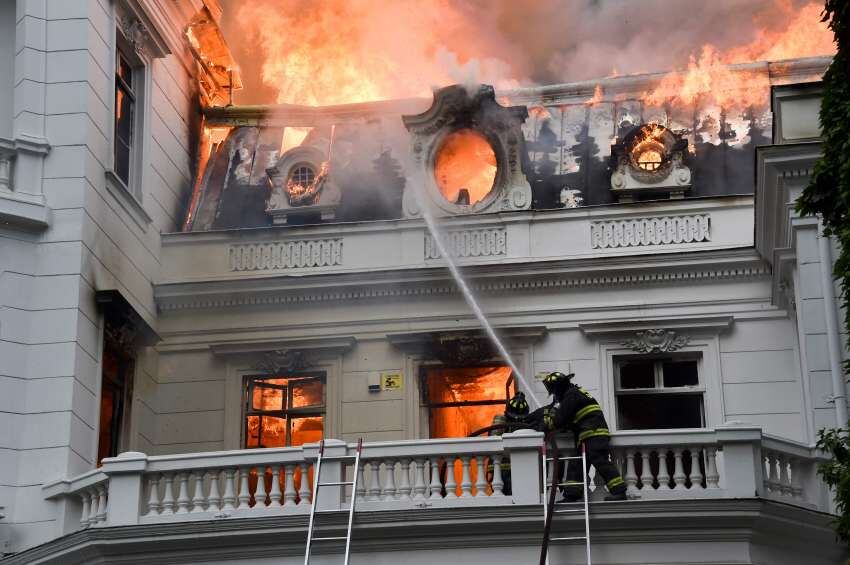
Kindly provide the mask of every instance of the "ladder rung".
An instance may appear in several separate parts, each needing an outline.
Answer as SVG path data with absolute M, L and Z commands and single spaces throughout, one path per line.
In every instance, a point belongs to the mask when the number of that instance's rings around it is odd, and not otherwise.
M 318 483 L 318 487 L 329 486 L 353 485 L 354 481 L 340 481 L 338 482 L 332 482 Z
M 577 509 L 566 509 L 554 510 L 553 512 L 557 514 L 558 513 L 575 513 L 582 512 L 583 514 L 584 510 L 581 508 Z
M 326 541 L 341 540 L 345 540 L 348 538 L 345 536 L 327 536 L 325 537 L 314 537 L 313 536 L 312 541 Z
M 355 459 L 356 459 L 357 455 L 343 455 L 341 456 L 322 456 L 322 461 L 334 460 Z
M 566 457 L 561 457 L 557 458 L 558 461 L 567 460 L 580 460 L 583 458 L 580 456 L 564 456 Z M 547 457 L 546 460 L 549 461 L 554 461 L 555 459 L 556 458 Z
M 579 540 L 584 540 L 587 538 L 584 536 L 576 536 L 574 537 L 562 537 L 550 538 L 550 541 L 560 541 Z
M 580 504 L 584 504 L 584 500 L 579 500 L 577 501 L 563 501 L 555 502 L 554 505 L 557 506 L 563 505 Z

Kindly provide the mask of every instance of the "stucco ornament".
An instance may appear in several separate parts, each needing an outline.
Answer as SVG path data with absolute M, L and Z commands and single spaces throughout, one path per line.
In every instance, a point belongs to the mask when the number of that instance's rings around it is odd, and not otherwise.
M 663 353 L 675 351 L 685 346 L 689 341 L 689 336 L 681 335 L 677 335 L 674 331 L 662 329 L 650 329 L 643 331 L 637 331 L 634 338 L 625 339 L 621 344 L 639 353 Z
M 272 373 L 284 373 L 294 371 L 302 370 L 308 366 L 308 361 L 303 351 L 295 350 L 276 350 L 265 353 L 259 361 L 252 367 L 257 370 Z

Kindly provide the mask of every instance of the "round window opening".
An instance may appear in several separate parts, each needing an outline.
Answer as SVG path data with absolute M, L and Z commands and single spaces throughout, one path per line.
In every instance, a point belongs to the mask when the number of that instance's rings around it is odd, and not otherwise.
M 471 129 L 461 129 L 446 136 L 437 150 L 435 164 L 435 176 L 438 187 L 444 198 L 451 203 L 458 204 L 473 205 L 482 200 L 492 191 L 498 167 L 494 150 L 488 140 L 480 133 Z
M 294 184 L 302 186 L 308 186 L 315 180 L 315 171 L 312 167 L 305 165 L 298 165 L 292 169 L 290 176 L 290 181 Z
M 661 166 L 663 162 L 663 150 L 653 146 L 643 148 L 638 147 L 636 151 L 636 160 L 638 167 L 646 171 L 652 172 L 658 170 Z

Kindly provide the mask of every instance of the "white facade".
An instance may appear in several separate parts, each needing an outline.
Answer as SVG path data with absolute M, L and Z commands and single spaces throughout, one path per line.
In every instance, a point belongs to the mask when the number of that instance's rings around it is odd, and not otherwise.
M 423 220 L 416 219 L 179 233 L 195 175 L 200 112 L 196 63 L 181 30 L 200 11 L 217 14 L 212 1 L 6 0 L 0 3 L 0 78 L 14 68 L 14 81 L 0 80 L 0 517 L 0 553 L 12 554 L 3 563 L 178 562 L 301 562 L 310 489 L 287 480 L 315 459 L 316 446 L 245 451 L 243 377 L 257 373 L 258 360 L 279 349 L 301 353 L 305 370 L 321 372 L 326 380 L 324 435 L 341 454 L 364 437 L 366 466 L 353 545 L 357 562 L 392 563 L 448 560 L 499 563 L 535 562 L 540 540 L 539 435 L 428 441 L 428 416 L 421 402 L 419 371 L 433 361 L 426 348 L 433 335 L 478 335 L 479 324 L 459 294 Z M 524 210 L 444 219 L 448 246 L 524 375 L 571 370 L 602 405 L 614 436 L 613 444 L 634 501 L 593 505 L 592 534 L 598 563 L 832 563 L 846 556 L 829 529 L 831 502 L 813 472 L 822 455 L 812 449 L 818 429 L 846 421 L 847 399 L 839 363 L 847 356 L 836 289 L 828 275 L 833 250 L 818 235 L 817 219 L 796 217 L 790 204 L 804 185 L 819 151 L 810 91 L 777 93 L 774 145 L 758 150 L 756 193 L 555 210 Z M 704 416 L 701 430 L 623 431 L 616 409 L 618 362 L 637 357 L 647 330 L 661 330 L 676 343 L 660 350 L 696 360 Z M 118 446 L 125 454 L 97 469 L 104 316 L 94 296 L 112 290 L 129 303 L 147 334 L 138 344 L 131 398 Z M 114 71 L 118 44 L 134 48 L 138 81 L 137 136 L 130 187 L 114 171 Z M 494 478 L 471 475 L 458 500 L 444 499 L 433 463 L 439 456 L 481 469 L 486 457 L 511 459 L 514 493 L 500 496 Z M 249 485 L 249 470 L 268 468 L 284 485 L 267 506 L 248 506 L 258 487 Z M 386 373 L 401 373 L 402 388 L 370 392 L 369 386 Z M 670 452 L 670 478 L 648 464 L 652 450 Z M 322 509 L 348 507 L 338 492 L 316 502 Z M 559 545 L 553 551 L 564 559 L 579 546 Z M 218 503 L 210 489 L 212 475 L 222 485 Z M 318 556 L 318 563 L 337 562 L 335 554 Z M 646 455 L 640 477 L 634 464 Z

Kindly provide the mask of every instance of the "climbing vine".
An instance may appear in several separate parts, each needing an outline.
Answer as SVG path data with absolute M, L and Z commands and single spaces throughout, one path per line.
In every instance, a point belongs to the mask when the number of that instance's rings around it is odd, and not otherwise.
M 838 51 L 823 78 L 823 95 L 820 112 L 820 120 L 822 131 L 823 155 L 816 163 L 811 181 L 797 201 L 797 210 L 804 215 L 821 215 L 825 233 L 836 238 L 840 250 L 834 266 L 834 276 L 840 281 L 842 292 L 842 304 L 846 312 L 850 312 L 850 0 L 826 0 L 822 20 L 827 22 L 834 35 Z M 850 334 L 850 316 L 845 316 L 845 323 Z M 845 370 L 850 372 L 850 359 L 845 364 Z

